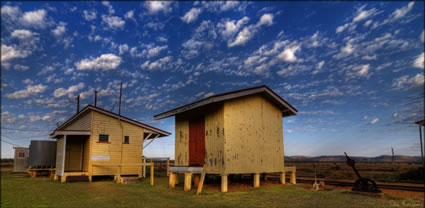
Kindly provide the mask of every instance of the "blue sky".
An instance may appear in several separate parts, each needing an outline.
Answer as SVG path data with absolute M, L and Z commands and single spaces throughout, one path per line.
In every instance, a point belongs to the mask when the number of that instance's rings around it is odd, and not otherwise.
M 122 114 L 174 133 L 174 118 L 153 121 L 153 115 L 214 94 L 266 84 L 299 110 L 299 115 L 283 119 L 285 155 L 341 155 L 345 151 L 352 155 L 374 156 L 390 153 L 393 146 L 396 154 L 419 155 L 418 127 L 411 123 L 424 118 L 424 2 L 416 2 L 180 2 L 1 2 L 1 81 L 2 157 L 12 157 L 13 151 L 11 143 L 28 147 L 30 139 L 47 139 L 48 132 L 75 113 L 75 96 L 80 93 L 82 106 L 93 103 L 93 91 L 98 90 L 98 106 L 117 112 L 117 102 L 119 95 L 119 83 L 124 82 Z M 174 135 L 156 140 L 144 151 L 147 156 L 174 156 Z

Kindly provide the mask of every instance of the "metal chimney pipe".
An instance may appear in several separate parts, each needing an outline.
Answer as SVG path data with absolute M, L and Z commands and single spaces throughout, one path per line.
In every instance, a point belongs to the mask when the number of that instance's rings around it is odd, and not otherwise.
M 80 99 L 80 95 L 78 95 L 76 99 L 77 99 L 77 113 L 79 113 Z
M 119 114 L 120 116 L 121 109 L 121 105 L 122 91 L 122 83 L 121 81 L 120 87 L 120 91 L 119 104 Z
M 94 106 L 97 107 L 97 91 L 93 92 L 95 93 L 94 98 Z

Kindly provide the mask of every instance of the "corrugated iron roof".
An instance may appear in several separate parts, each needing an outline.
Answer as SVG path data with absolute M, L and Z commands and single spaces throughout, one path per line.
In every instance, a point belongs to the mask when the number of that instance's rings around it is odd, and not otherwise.
M 224 93 L 211 96 L 189 104 L 181 106 L 165 112 L 158 114 L 153 117 L 156 119 L 160 119 L 172 116 L 209 104 L 237 98 L 249 95 L 258 94 L 264 94 L 273 101 L 278 104 L 283 113 L 283 116 L 290 116 L 295 115 L 299 111 L 296 109 L 276 93 L 265 85 L 260 86 L 238 90 Z

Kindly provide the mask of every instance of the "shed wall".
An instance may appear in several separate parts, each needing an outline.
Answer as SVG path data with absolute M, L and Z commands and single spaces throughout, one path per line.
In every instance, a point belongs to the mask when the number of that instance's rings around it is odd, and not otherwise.
M 224 102 L 224 123 L 225 135 L 224 150 L 225 168 L 224 172 L 227 174 L 250 173 L 277 172 L 283 171 L 284 165 L 282 115 L 280 110 L 260 95 L 254 95 Z
M 64 137 L 62 137 L 57 139 L 57 144 L 56 165 L 56 174 L 61 175 L 62 175 L 63 160 L 64 148 Z
M 14 161 L 13 172 L 26 172 L 28 165 L 29 149 L 27 148 L 15 148 L 14 157 Z M 21 152 L 24 154 L 23 157 L 19 157 L 19 153 Z
M 119 165 L 122 164 L 121 175 L 135 175 L 140 173 L 142 160 L 143 138 L 144 129 L 140 127 L 128 123 L 96 112 L 92 112 L 93 116 L 91 142 L 91 153 L 92 175 L 114 175 L 119 174 Z M 105 143 L 99 142 L 99 134 L 105 134 L 109 135 L 109 142 Z M 130 136 L 130 144 L 123 144 L 123 136 Z M 121 162 L 121 150 L 123 153 Z
M 189 164 L 189 123 L 187 119 L 182 118 L 182 116 L 178 115 L 175 118 L 175 166 L 188 166 Z
M 204 118 L 205 122 L 205 161 L 204 167 L 207 173 L 220 174 L 224 173 L 224 133 L 223 108 L 221 105 L 208 108 L 208 111 L 204 112 L 199 112 L 200 115 L 205 114 Z M 175 117 L 176 126 L 175 124 L 175 166 L 189 166 L 189 120 L 190 118 L 185 115 L 180 114 Z

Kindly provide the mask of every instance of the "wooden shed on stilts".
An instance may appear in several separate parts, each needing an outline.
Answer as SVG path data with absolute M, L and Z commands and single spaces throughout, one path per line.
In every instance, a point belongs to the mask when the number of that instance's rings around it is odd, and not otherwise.
M 192 175 L 202 173 L 200 184 L 201 188 L 205 174 L 216 174 L 221 175 L 221 192 L 227 192 L 228 186 L 228 175 L 233 174 L 254 174 L 254 187 L 260 187 L 260 173 L 281 173 L 281 183 L 285 183 L 285 172 L 292 172 L 291 182 L 295 184 L 295 168 L 285 168 L 284 163 L 283 130 L 282 117 L 286 117 L 296 115 L 297 110 L 267 86 L 261 86 L 212 96 L 174 109 L 154 116 L 155 120 L 175 116 L 175 167 L 170 167 L 170 188 L 175 186 L 176 173 L 185 173 L 185 191 L 191 190 L 191 181 Z

